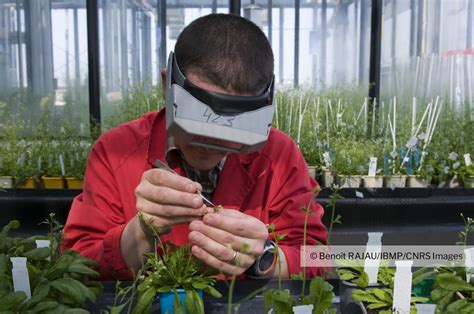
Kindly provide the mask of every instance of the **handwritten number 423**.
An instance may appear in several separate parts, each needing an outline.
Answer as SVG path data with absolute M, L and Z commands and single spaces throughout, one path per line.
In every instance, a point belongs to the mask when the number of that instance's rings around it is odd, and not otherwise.
M 224 126 L 229 126 L 231 127 L 233 125 L 232 122 L 235 118 L 234 116 L 223 116 L 215 114 L 209 110 L 207 108 L 203 114 L 203 117 L 205 117 L 207 123 L 218 124 Z

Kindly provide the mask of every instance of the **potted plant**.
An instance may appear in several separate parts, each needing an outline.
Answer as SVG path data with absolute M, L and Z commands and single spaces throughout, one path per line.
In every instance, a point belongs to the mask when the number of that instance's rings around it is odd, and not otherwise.
M 363 290 L 357 289 L 353 291 L 352 296 L 353 300 L 359 303 L 360 308 L 361 306 L 362 313 L 369 313 L 389 314 L 393 313 L 392 309 L 393 305 L 393 288 L 370 288 L 372 289 Z M 417 313 L 416 306 L 415 304 L 420 303 L 425 303 L 429 299 L 421 297 L 411 296 L 411 302 L 410 313 Z
M 468 166 L 464 163 L 459 167 L 458 172 L 459 176 L 465 188 L 474 188 L 474 164 L 471 164 Z
M 14 187 L 13 167 L 13 160 L 12 160 L 10 152 L 5 148 L 7 147 L 2 147 L 2 151 L 4 152 L 3 156 L 0 156 L 0 189 L 10 189 Z
M 400 169 L 401 166 L 399 154 L 395 151 L 391 150 L 390 154 L 384 154 L 384 175 L 383 182 L 384 180 L 383 186 L 394 189 L 395 188 L 403 188 L 406 186 L 407 176 L 405 172 L 404 174 L 404 169 Z
M 351 307 L 351 303 L 355 301 L 352 297 L 353 290 L 378 287 L 379 288 L 393 286 L 393 280 L 395 269 L 387 267 L 388 263 L 387 261 L 381 261 L 381 263 L 377 277 L 377 284 L 369 284 L 369 279 L 367 274 L 364 270 L 364 267 L 362 263 L 348 260 L 339 260 L 338 263 L 341 267 L 336 270 L 340 281 L 341 279 L 339 288 L 341 309 L 343 310 Z
M 82 152 L 76 152 L 72 151 L 67 157 L 69 158 L 69 165 L 66 169 L 66 178 L 65 176 L 66 184 L 68 189 L 83 189 L 83 182 L 87 161 L 87 150 L 83 150 Z
M 148 313 L 157 297 L 159 297 L 161 313 L 185 313 L 204 313 L 204 306 L 202 298 L 202 291 L 217 298 L 222 296 L 213 286 L 215 280 L 215 276 L 207 274 L 203 269 L 203 265 L 191 252 L 189 244 L 177 247 L 168 242 L 164 245 L 152 225 L 144 221 L 141 214 L 139 214 L 140 220 L 147 225 L 154 236 L 162 252 L 160 255 L 156 252 L 147 254 L 145 267 L 141 275 L 143 281 L 137 286 L 138 298 L 137 304 L 134 313 Z

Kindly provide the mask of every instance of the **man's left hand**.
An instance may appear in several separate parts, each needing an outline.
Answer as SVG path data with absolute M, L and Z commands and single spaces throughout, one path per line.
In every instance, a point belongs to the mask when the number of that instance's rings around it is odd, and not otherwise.
M 190 224 L 189 240 L 192 245 L 191 252 L 198 258 L 208 265 L 226 274 L 235 275 L 239 275 L 246 271 L 263 252 L 265 242 L 268 238 L 268 231 L 266 225 L 256 218 L 245 214 L 237 210 L 223 209 L 216 213 L 210 213 L 205 215 L 201 221 L 192 221 Z

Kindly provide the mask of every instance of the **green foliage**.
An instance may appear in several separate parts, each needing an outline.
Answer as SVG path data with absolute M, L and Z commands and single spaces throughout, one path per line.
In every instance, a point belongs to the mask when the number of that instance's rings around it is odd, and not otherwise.
M 338 260 L 337 264 L 341 266 L 336 271 L 338 275 L 340 280 L 348 282 L 355 284 L 360 288 L 364 288 L 368 286 L 369 280 L 368 275 L 365 273 L 364 268 L 363 261 L 342 260 Z M 382 260 L 380 264 L 377 280 L 378 283 L 385 286 L 393 287 L 393 283 L 395 271 L 393 268 L 388 267 L 388 261 Z
M 292 295 L 288 289 L 270 289 L 265 292 L 264 297 L 264 301 L 266 312 L 273 308 L 274 313 L 293 313 L 292 306 L 301 305 L 313 305 L 313 314 L 336 313 L 336 309 L 331 309 L 333 299 L 335 295 L 333 291 L 333 287 L 322 278 L 320 277 L 315 277 L 310 281 L 309 292 L 307 295 L 303 295 L 299 300 Z
M 62 253 L 59 250 L 61 235 L 57 228 L 59 224 L 52 213 L 47 221 L 52 231 L 48 236 L 50 247 L 36 248 L 35 240 L 42 238 L 37 236 L 25 239 L 8 237 L 9 230 L 19 228 L 19 221 L 11 221 L 8 225 L 3 227 L 0 237 L 0 311 L 11 311 L 21 313 L 56 313 L 69 312 L 73 310 L 77 313 L 87 313 L 84 308 L 87 301 L 94 302 L 102 287 L 101 283 L 95 280 L 100 276 L 94 269 L 97 264 L 93 261 L 81 256 L 76 252 L 68 250 Z M 10 257 L 26 257 L 32 295 L 31 299 L 25 302 L 26 296 L 23 292 L 14 292 Z
M 393 294 L 392 289 L 382 288 L 384 289 L 375 288 L 371 289 L 363 290 L 358 289 L 354 290 L 352 294 L 353 300 L 357 302 L 363 302 L 368 310 L 376 310 L 382 314 L 387 314 L 392 313 L 393 301 Z M 417 303 L 425 303 L 429 299 L 420 297 L 412 296 L 411 301 L 410 313 L 416 314 L 417 313 L 415 305 Z

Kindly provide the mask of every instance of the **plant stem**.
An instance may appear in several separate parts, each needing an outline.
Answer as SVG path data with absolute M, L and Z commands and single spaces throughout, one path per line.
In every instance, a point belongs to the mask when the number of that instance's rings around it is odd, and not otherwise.
M 228 305 L 228 314 L 232 314 L 232 300 L 233 292 L 235 284 L 236 279 L 236 275 L 233 275 L 232 278 L 229 288 Z

